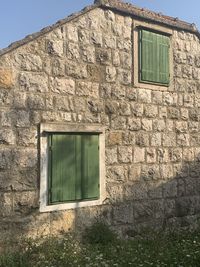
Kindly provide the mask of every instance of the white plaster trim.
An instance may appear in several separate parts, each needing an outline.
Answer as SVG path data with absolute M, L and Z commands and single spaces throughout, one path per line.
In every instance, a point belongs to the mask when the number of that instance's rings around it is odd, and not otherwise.
M 89 206 L 101 205 L 106 198 L 105 183 L 105 129 L 103 126 L 95 125 L 88 125 L 66 124 L 51 123 L 49 124 L 41 124 L 40 127 L 40 212 L 48 212 L 62 210 L 72 209 L 84 207 Z M 71 203 L 64 203 L 53 205 L 48 205 L 48 140 L 48 136 L 47 132 L 69 132 L 80 133 L 78 132 L 87 133 L 99 133 L 99 157 L 100 163 L 99 161 L 100 171 L 100 198 L 97 200 L 93 200 L 83 201 Z
M 162 91 L 173 91 L 174 84 L 173 81 L 174 72 L 173 71 L 173 61 L 172 40 L 172 35 L 173 31 L 170 29 L 163 27 L 164 26 L 155 25 L 151 23 L 135 21 L 133 21 L 133 64 L 134 68 L 133 72 L 133 83 L 134 87 L 146 89 Z M 142 26 L 150 30 L 154 30 L 164 34 L 168 34 L 170 39 L 169 60 L 169 66 L 170 78 L 169 85 L 163 85 L 145 82 L 140 82 L 138 73 L 139 71 L 139 66 L 138 55 L 139 51 L 138 36 L 138 27 Z

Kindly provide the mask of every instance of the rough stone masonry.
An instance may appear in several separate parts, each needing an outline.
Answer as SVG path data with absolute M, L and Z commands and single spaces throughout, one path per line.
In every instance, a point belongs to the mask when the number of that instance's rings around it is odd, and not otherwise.
M 162 228 L 195 227 L 199 224 L 200 210 L 200 140 L 199 129 L 200 107 L 200 48 L 198 32 L 185 23 L 165 18 L 157 14 L 138 9 L 128 4 L 113 0 L 104 2 L 98 1 L 92 6 L 40 32 L 12 45 L 0 53 L 0 239 L 2 244 L 6 238 L 22 235 L 33 236 L 53 234 L 71 230 L 80 230 L 97 218 L 104 220 L 125 237 L 147 228 L 156 230 Z M 88 125 L 102 125 L 106 127 L 106 163 L 106 200 L 99 206 L 43 213 L 39 212 L 40 168 L 39 164 L 40 146 L 39 125 L 45 122 Z M 134 83 L 134 43 L 133 33 L 135 23 L 148 22 L 149 28 L 158 25 L 171 30 L 172 64 L 173 72 L 172 85 L 162 90 L 156 87 L 151 89 L 137 87 Z

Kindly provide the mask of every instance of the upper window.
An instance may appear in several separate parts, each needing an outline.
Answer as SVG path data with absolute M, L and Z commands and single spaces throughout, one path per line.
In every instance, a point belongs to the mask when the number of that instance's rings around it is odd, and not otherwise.
M 51 123 L 49 124 L 41 124 L 40 131 L 41 135 L 40 140 L 40 165 L 41 169 L 40 180 L 40 211 L 43 212 L 76 208 L 80 207 L 91 206 L 102 204 L 105 199 L 105 135 L 104 128 L 101 126 L 92 125 L 88 126 L 82 125 L 55 124 Z
M 170 39 L 168 36 L 154 32 L 144 29 L 140 29 L 139 32 L 139 81 L 143 83 L 158 84 L 166 86 L 170 85 L 169 84 L 170 76 L 169 55 L 170 43 Z

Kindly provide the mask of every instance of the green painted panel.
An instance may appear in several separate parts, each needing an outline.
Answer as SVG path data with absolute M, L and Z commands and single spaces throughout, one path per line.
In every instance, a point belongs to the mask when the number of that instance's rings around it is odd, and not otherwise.
M 69 135 L 56 134 L 52 136 L 52 163 L 51 186 L 51 203 L 67 201 L 74 200 L 76 197 L 76 169 L 75 158 L 76 160 L 75 153 L 75 136 Z
M 97 135 L 83 135 L 82 138 L 82 195 L 83 199 L 85 199 L 98 198 L 99 196 L 99 146 L 99 136 Z

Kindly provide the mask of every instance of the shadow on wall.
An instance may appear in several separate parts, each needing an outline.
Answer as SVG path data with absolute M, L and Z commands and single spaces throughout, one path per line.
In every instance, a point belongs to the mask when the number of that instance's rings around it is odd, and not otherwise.
M 182 227 L 187 228 L 197 228 L 199 224 L 200 212 L 200 162 L 197 161 L 155 165 L 154 164 L 146 165 L 137 181 L 133 182 L 120 180 L 116 173 L 111 177 L 107 177 L 107 190 L 108 194 L 104 205 L 65 211 L 59 211 L 48 213 L 39 213 L 38 206 L 38 199 L 39 191 L 38 181 L 34 183 L 35 190 L 29 191 L 25 188 L 19 188 L 15 187 L 15 180 L 19 173 L 15 173 L 13 169 L 9 172 L 13 173 L 12 180 L 8 183 L 13 185 L 12 192 L 8 192 L 0 194 L 4 205 L 1 209 L 0 238 L 2 245 L 6 239 L 18 237 L 22 235 L 33 237 L 37 236 L 62 233 L 67 231 L 74 230 L 80 233 L 85 227 L 89 225 L 97 219 L 107 222 L 111 227 L 124 237 L 132 236 L 146 229 L 158 230 L 165 229 L 174 229 Z M 35 164 L 26 174 L 27 179 L 32 184 L 34 180 L 35 170 L 40 168 Z M 176 169 L 176 176 L 171 176 L 172 168 Z M 161 179 L 165 174 L 165 178 Z

